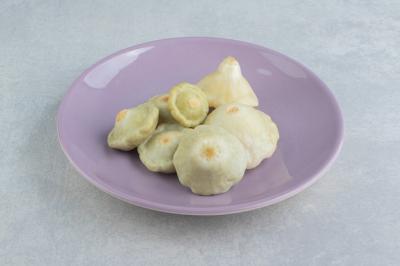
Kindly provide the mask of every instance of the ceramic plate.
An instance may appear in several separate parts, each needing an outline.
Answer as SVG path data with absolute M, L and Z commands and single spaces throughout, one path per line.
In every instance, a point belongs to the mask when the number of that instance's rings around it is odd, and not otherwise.
M 295 61 L 273 50 L 246 42 L 225 39 L 196 37 L 159 40 L 127 48 L 103 59 L 85 71 L 72 85 L 62 101 L 57 116 L 58 137 L 63 150 L 76 169 L 90 182 L 103 191 L 115 197 L 138 206 L 164 212 L 193 215 L 216 215 L 243 212 L 276 203 L 296 194 L 307 187 L 326 171 L 337 155 L 342 142 L 343 130 L 341 113 L 333 95 L 323 82 L 309 70 Z M 189 189 L 180 185 L 176 176 L 149 172 L 140 162 L 136 150 L 131 152 L 120 152 L 108 148 L 106 142 L 107 134 L 113 126 L 115 115 L 119 110 L 140 104 L 155 95 L 165 93 L 174 85 L 183 81 L 195 83 L 208 73 L 212 72 L 223 58 L 230 55 L 236 57 L 241 64 L 242 72 L 254 89 L 260 101 L 259 109 L 269 114 L 280 128 L 280 139 L 276 153 L 253 170 L 247 171 L 242 181 L 226 193 L 214 196 L 198 196 L 191 193 Z

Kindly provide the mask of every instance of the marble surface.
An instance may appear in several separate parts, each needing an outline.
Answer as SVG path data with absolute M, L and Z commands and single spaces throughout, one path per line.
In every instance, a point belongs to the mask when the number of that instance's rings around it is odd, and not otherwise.
M 281 265 L 398 265 L 400 260 L 400 107 L 400 1 L 236 1 L 176 1 L 36 1 L 2 0 L 0 4 L 0 218 L 0 265 Z M 345 123 L 345 140 L 341 154 L 329 172 L 314 185 L 299 195 L 273 206 L 241 214 L 216 217 L 188 217 L 158 213 L 129 205 L 107 195 L 86 182 L 70 165 L 60 149 L 56 138 L 55 115 L 59 102 L 74 78 L 90 65 L 102 57 L 122 48 L 146 41 L 177 36 L 215 36 L 249 41 L 278 50 L 304 63 L 325 81 L 335 94 L 343 111 Z

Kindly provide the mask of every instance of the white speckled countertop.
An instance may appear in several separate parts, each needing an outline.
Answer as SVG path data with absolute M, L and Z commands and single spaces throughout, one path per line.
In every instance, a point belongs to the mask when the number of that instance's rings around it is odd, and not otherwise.
M 0 4 L 0 196 L 0 265 L 290 265 L 398 265 L 400 261 L 400 60 L 400 1 L 394 1 L 291 1 L 127 1 L 37 1 L 3 0 Z M 341 154 L 329 172 L 309 189 L 290 199 L 272 206 L 242 214 L 216 217 L 188 217 L 164 214 L 135 207 L 108 196 L 85 181 L 70 165 L 57 143 L 55 117 L 59 102 L 71 83 L 83 70 L 102 57 L 122 48 L 146 41 L 177 36 L 213 36 L 237 39 L 264 45 L 293 57 L 313 70 L 332 90 L 342 108 L 345 122 L 345 140 Z

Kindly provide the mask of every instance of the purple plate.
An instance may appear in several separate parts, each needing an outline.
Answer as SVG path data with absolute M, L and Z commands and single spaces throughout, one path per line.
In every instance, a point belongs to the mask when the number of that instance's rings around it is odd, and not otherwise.
M 343 135 L 343 124 L 340 110 L 333 95 L 322 81 L 309 70 L 295 61 L 279 53 L 264 47 L 244 42 L 226 39 L 194 37 L 159 40 L 125 49 L 103 59 L 88 69 L 75 81 L 62 101 L 57 116 L 58 137 L 63 150 L 76 169 L 89 181 L 103 191 L 115 197 L 138 206 L 164 212 L 193 215 L 216 215 L 242 212 L 273 204 L 296 194 L 310 185 L 327 170 L 337 155 L 342 143 Z M 247 171 L 242 181 L 226 193 L 214 196 L 199 196 L 192 194 L 190 190 L 180 185 L 176 176 L 153 173 L 147 170 L 141 163 L 136 152 L 121 152 L 110 149 L 106 144 L 106 137 L 114 122 L 114 117 L 119 110 L 137 105 L 157 94 L 165 93 L 174 85 L 183 81 L 195 83 L 206 74 L 215 70 L 219 62 L 228 55 L 236 57 L 241 64 L 242 72 L 254 89 L 260 101 L 259 108 L 269 114 L 278 125 L 281 136 L 276 153 L 253 170 Z

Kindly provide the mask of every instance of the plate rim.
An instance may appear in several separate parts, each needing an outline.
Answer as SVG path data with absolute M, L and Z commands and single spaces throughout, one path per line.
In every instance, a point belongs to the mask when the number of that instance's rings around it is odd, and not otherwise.
M 62 98 L 56 116 L 56 120 L 57 138 L 63 152 L 73 167 L 90 183 L 102 191 L 113 197 L 133 205 L 144 208 L 166 213 L 185 215 L 206 216 L 224 215 L 244 212 L 257 209 L 275 204 L 291 197 L 306 189 L 314 183 L 327 172 L 337 158 L 343 145 L 344 135 L 344 126 L 342 112 L 340 107 L 333 93 L 325 83 L 312 71 L 307 67 L 293 58 L 264 46 L 244 41 L 232 39 L 216 37 L 196 36 L 178 37 L 159 39 L 138 44 L 119 50 L 102 58 L 84 70 L 71 84 Z M 272 53 L 283 57 L 305 69 L 310 76 L 317 82 L 327 95 L 331 103 L 338 120 L 338 136 L 335 140 L 335 145 L 327 161 L 322 164 L 317 170 L 315 174 L 311 176 L 294 188 L 283 191 L 279 195 L 269 199 L 265 198 L 253 201 L 231 205 L 199 207 L 188 207 L 159 203 L 119 191 L 108 185 L 92 177 L 81 169 L 70 156 L 66 150 L 61 134 L 62 125 L 61 120 L 65 107 L 66 100 L 73 90 L 75 86 L 87 73 L 98 65 L 110 59 L 111 58 L 129 51 L 153 44 L 167 41 L 196 40 L 216 40 L 226 42 L 233 42 L 259 49 L 267 50 Z

